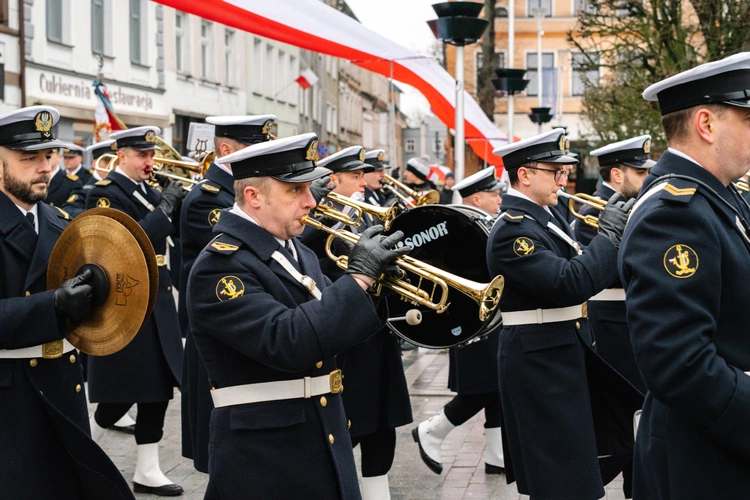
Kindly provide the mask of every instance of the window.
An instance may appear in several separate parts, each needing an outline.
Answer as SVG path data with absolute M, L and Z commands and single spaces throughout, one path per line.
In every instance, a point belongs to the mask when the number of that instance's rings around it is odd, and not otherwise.
M 175 47 L 176 71 L 181 72 L 186 71 L 184 65 L 186 37 L 185 38 L 186 26 L 186 14 L 178 11 L 175 14 Z
M 104 0 L 92 0 L 91 4 L 92 12 L 91 21 L 92 30 L 91 34 L 92 38 L 92 52 L 95 54 L 104 54 L 104 30 L 105 26 L 104 5 Z
M 291 55 L 290 54 L 289 59 L 288 71 L 286 83 L 287 87 L 287 99 L 291 105 L 297 105 L 299 101 L 296 98 L 297 95 L 294 91 L 294 87 L 299 85 L 292 85 L 292 78 L 299 74 L 299 69 L 297 65 L 297 58 Z
M 597 7 L 589 0 L 575 0 L 574 9 L 574 14 L 578 14 L 583 8 L 587 12 L 592 14 L 596 13 Z
M 433 152 L 437 155 L 444 152 L 444 139 L 440 138 L 437 131 L 436 133 L 435 131 L 435 136 L 433 142 L 432 140 Z
M 526 77 L 529 81 L 529 82 L 526 88 L 526 96 L 538 96 L 537 69 L 537 52 L 526 54 L 526 66 L 527 70 Z M 554 52 L 542 53 L 542 68 L 554 68 Z M 548 96 L 552 88 L 551 84 L 554 83 L 546 79 L 543 82 L 543 94 Z
M 212 30 L 213 26 L 211 22 L 205 21 L 201 21 L 201 77 L 205 80 L 210 80 L 214 78 L 212 68 L 213 54 L 212 47 L 213 35 Z
M 416 152 L 416 140 L 414 139 L 406 139 L 405 144 L 405 151 L 408 153 L 412 153 Z
M 507 18 L 508 16 L 508 9 L 506 6 L 500 5 L 496 5 L 495 10 L 495 18 Z
M 252 91 L 257 94 L 261 94 L 263 89 L 262 90 L 263 74 L 262 67 L 263 53 L 262 42 L 259 38 L 254 38 L 253 49 L 253 73 L 251 77 L 252 81 Z
M 277 77 L 277 88 L 274 88 L 274 97 L 276 97 L 278 101 L 283 102 L 286 100 L 286 89 L 284 88 L 287 84 L 287 79 L 286 74 L 287 70 L 286 59 L 286 55 L 284 51 L 280 50 L 277 53 L 277 63 L 276 67 Z
M 130 52 L 131 62 L 138 64 L 142 64 L 141 43 L 141 0 L 130 0 Z
M 573 72 L 572 77 L 572 92 L 574 96 L 578 96 L 582 95 L 588 85 L 597 85 L 599 82 L 598 56 L 594 58 L 594 63 L 592 64 L 587 56 L 582 53 L 572 53 L 572 68 Z
M 545 17 L 552 17 L 552 0 L 527 0 L 527 11 L 528 17 L 535 17 L 535 11 L 540 8 L 545 10 Z
M 266 48 L 266 54 L 264 72 L 264 94 L 268 97 L 272 97 L 273 95 L 275 85 L 274 84 L 274 47 L 269 44 Z
M 47 39 L 52 42 L 63 43 L 63 0 L 46 0 L 46 23 Z
M 362 145 L 367 149 L 371 149 L 374 147 L 373 138 L 373 118 L 372 114 L 368 112 L 363 114 L 362 142 Z
M 0 0 L 0 24 L 9 25 L 9 11 L 8 0 Z
M 326 105 L 326 131 L 329 133 L 335 133 L 335 129 L 333 126 L 333 106 L 327 102 Z
M 224 84 L 231 87 L 236 85 L 234 76 L 235 70 L 233 58 L 233 54 L 235 34 L 233 30 L 225 30 L 224 45 L 224 51 L 225 75 Z

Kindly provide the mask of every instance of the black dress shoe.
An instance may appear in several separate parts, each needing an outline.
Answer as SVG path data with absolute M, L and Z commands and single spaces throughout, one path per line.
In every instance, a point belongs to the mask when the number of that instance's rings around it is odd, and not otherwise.
M 184 490 L 181 486 L 174 484 L 170 484 L 157 487 L 153 487 L 142 485 L 134 481 L 134 493 L 146 493 L 153 494 L 159 496 L 179 496 L 183 494 Z
M 108 427 L 109 430 L 113 430 L 127 434 L 132 435 L 136 434 L 135 433 L 135 425 L 124 426 L 124 427 L 112 425 L 113 426 Z
M 418 427 L 415 427 L 411 432 L 414 442 L 418 443 L 421 458 L 427 467 L 432 471 L 438 475 L 442 473 L 443 467 L 441 463 L 437 462 L 429 457 L 424 451 L 419 440 Z
M 485 463 L 485 473 L 488 474 L 504 474 L 505 472 L 505 468 L 503 467 L 493 465 Z

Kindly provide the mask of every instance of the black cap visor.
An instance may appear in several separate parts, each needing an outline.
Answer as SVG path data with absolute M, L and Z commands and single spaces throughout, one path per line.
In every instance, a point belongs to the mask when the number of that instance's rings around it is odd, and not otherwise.
M 333 172 L 329 169 L 324 167 L 315 167 L 312 169 L 304 170 L 296 172 L 292 172 L 284 174 L 270 176 L 273 178 L 280 181 L 290 183 L 304 183 L 314 181 L 331 174 Z
M 548 163 L 569 164 L 574 164 L 578 163 L 578 159 L 571 156 L 565 155 L 561 155 L 559 156 L 554 156 L 536 160 L 540 163 Z

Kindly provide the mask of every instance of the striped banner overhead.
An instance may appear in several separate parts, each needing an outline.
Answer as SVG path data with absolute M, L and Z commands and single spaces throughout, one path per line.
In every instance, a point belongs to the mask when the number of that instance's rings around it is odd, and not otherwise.
M 315 52 L 346 59 L 361 67 L 388 77 L 392 74 L 394 79 L 414 87 L 426 97 L 434 113 L 447 126 L 454 128 L 455 79 L 437 63 L 398 44 L 372 31 L 353 19 L 318 0 L 153 0 L 162 4 L 209 20 Z M 467 143 L 479 157 L 496 166 L 502 165 L 501 159 L 492 154 L 492 150 L 506 143 L 508 138 L 494 126 L 471 96 L 465 92 L 465 134 Z

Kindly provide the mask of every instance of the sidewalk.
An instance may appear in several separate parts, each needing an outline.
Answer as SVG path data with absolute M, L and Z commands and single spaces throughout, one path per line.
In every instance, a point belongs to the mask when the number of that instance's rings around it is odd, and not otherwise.
M 482 457 L 484 446 L 483 425 L 485 416 L 481 413 L 451 433 L 443 445 L 443 473 L 439 476 L 431 472 L 420 459 L 417 445 L 413 442 L 410 432 L 416 423 L 437 413 L 452 398 L 452 393 L 446 389 L 448 377 L 448 353 L 440 351 L 421 349 L 404 352 L 405 372 L 409 386 L 415 423 L 398 429 L 396 455 L 389 477 L 393 500 L 471 499 L 524 500 L 529 498 L 518 494 L 515 484 L 507 485 L 504 475 L 485 475 Z M 202 500 L 209 476 L 195 471 L 190 461 L 181 457 L 180 393 L 176 392 L 167 412 L 164 437 L 160 447 L 162 469 L 168 477 L 184 488 L 186 493 L 181 498 L 187 500 Z M 103 440 L 102 445 L 128 481 L 132 480 L 135 462 L 135 442 L 132 436 L 110 431 Z M 606 487 L 606 500 L 623 500 L 622 480 L 619 478 Z M 150 495 L 136 495 L 137 499 L 152 500 L 158 497 Z M 353 452 L 359 464 L 359 448 Z

